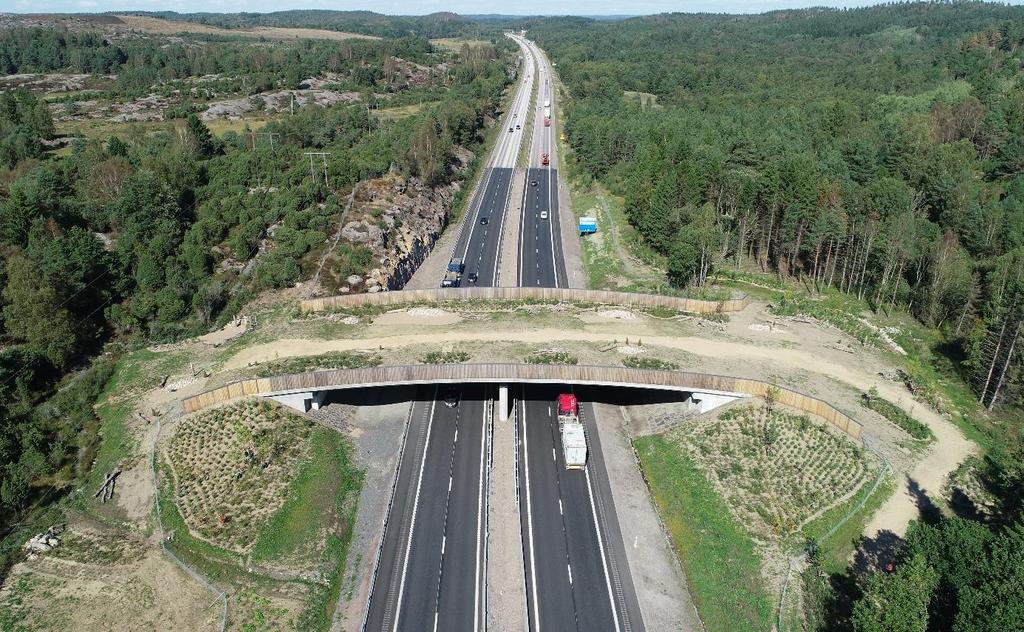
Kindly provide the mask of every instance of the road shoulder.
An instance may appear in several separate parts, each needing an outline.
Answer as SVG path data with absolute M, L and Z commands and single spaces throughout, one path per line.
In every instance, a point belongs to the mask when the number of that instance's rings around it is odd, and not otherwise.
M 702 627 L 687 589 L 685 575 L 674 555 L 663 529 L 633 454 L 629 439 L 625 434 L 623 413 L 618 406 L 594 403 L 605 467 L 622 536 L 631 577 L 635 587 L 646 630 L 668 630 L 699 631 Z

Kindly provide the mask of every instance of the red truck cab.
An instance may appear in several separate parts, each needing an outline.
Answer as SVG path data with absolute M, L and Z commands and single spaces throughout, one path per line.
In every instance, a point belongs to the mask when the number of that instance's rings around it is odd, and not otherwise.
M 563 393 L 558 395 L 558 417 L 578 417 L 578 404 L 576 396 L 570 393 Z

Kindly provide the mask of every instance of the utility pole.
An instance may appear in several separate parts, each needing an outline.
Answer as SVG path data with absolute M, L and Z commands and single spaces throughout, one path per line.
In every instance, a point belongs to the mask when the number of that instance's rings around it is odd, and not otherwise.
M 256 148 L 256 143 L 257 137 L 267 137 L 269 140 L 271 150 L 273 153 L 274 147 L 274 136 L 280 137 L 280 133 L 268 132 L 257 132 L 251 131 L 246 133 L 251 137 L 254 151 Z
M 280 133 L 268 132 L 258 132 L 250 131 L 246 133 L 252 138 L 252 148 L 255 152 L 257 145 L 257 139 L 260 137 L 267 137 L 269 141 L 271 150 L 273 157 L 274 151 L 274 138 L 280 136 Z M 271 174 L 267 185 L 268 189 L 271 186 L 276 174 L 276 165 L 271 158 L 273 173 Z
M 304 152 L 304 155 L 309 157 L 311 173 L 311 177 L 315 184 L 317 177 L 314 166 L 314 157 L 319 157 L 322 162 L 323 173 L 325 188 L 328 184 L 328 178 L 326 157 L 332 154 L 330 152 Z

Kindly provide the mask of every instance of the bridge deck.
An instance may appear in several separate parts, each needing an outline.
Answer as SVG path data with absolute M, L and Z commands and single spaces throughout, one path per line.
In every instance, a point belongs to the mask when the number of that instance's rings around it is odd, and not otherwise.
M 238 381 L 185 399 L 183 403 L 185 411 L 189 413 L 239 397 L 257 395 L 261 396 L 351 388 L 416 384 L 487 383 L 583 384 L 711 393 L 735 394 L 763 398 L 772 388 L 777 389 L 777 402 L 820 417 L 854 438 L 861 438 L 863 431 L 862 425 L 827 402 L 793 389 L 759 380 L 695 372 L 627 368 L 614 366 L 597 366 L 469 363 L 463 364 L 410 365 L 325 370 Z

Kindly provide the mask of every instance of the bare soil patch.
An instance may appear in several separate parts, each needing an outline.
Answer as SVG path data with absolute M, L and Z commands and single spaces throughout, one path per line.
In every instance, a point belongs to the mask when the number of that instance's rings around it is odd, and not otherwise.
M 464 320 L 460 314 L 437 308 L 423 307 L 418 307 L 407 310 L 392 311 L 375 318 L 373 322 L 377 325 L 450 325 Z
M 356 39 L 379 39 L 378 37 L 353 33 L 318 29 L 271 27 L 260 27 L 245 29 L 228 29 L 190 22 L 166 20 L 159 18 L 144 16 L 118 15 L 117 17 L 127 28 L 152 34 L 171 35 L 182 33 L 192 33 L 225 36 L 247 37 L 280 40 L 315 39 L 335 40 Z
M 89 525 L 74 524 L 62 535 L 62 545 L 45 554 L 16 566 L 0 592 L 0 608 L 20 630 L 102 630 L 127 631 L 143 629 L 160 630 L 214 630 L 218 628 L 221 614 L 220 602 L 149 543 L 121 531 Z

